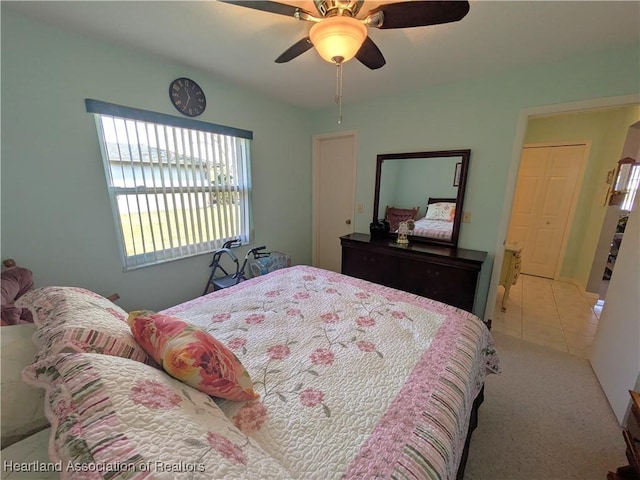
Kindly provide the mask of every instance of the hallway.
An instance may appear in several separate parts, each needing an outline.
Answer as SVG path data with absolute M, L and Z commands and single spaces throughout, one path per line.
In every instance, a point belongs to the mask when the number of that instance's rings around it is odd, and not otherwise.
M 588 345 L 592 343 L 597 327 L 600 309 L 595 304 L 597 299 L 584 296 L 574 284 L 544 278 L 521 274 L 516 284 L 512 286 L 505 312 L 500 309 L 504 289 L 499 286 L 492 329 L 535 343 L 586 358 Z

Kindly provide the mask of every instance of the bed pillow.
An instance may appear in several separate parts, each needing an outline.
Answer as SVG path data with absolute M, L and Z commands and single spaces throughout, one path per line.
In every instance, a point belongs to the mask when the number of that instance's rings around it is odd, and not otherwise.
M 235 478 L 257 479 L 262 478 L 290 478 L 289 474 L 248 437 L 237 429 L 218 407 L 212 398 L 172 378 L 161 370 L 124 358 L 97 354 L 82 353 L 52 355 L 23 369 L 24 380 L 46 389 L 45 410 L 52 426 L 49 450 L 52 461 L 75 467 L 63 470 L 64 479 L 78 480 L 111 478 L 118 479 Z M 120 470 L 112 472 L 103 468 Z
M 385 212 L 385 219 L 389 222 L 390 226 L 390 231 L 395 232 L 398 228 L 399 223 L 410 219 L 415 220 L 418 214 L 419 207 L 408 209 L 403 209 L 392 207 L 387 206 Z
M 38 357 L 64 352 L 87 352 L 118 356 L 154 365 L 153 360 L 135 341 L 126 322 L 127 313 L 109 300 L 91 291 L 75 287 L 52 287 L 39 288 L 28 292 L 16 301 L 16 305 L 30 310 L 37 328 L 32 338 L 39 350 Z
M 0 424 L 1 428 L 1 447 L 4 448 L 50 425 L 44 414 L 44 392 L 24 383 L 21 377 L 21 371 L 34 360 L 37 350 L 31 338 L 35 330 L 35 324 L 22 324 L 2 327 L 0 337 L 1 342 L 0 351 L 1 359 L 0 363 L 2 380 L 1 385 L 1 399 L 2 403 Z
M 456 205 L 455 203 L 447 202 L 436 202 L 428 205 L 426 214 L 425 218 L 431 220 L 436 220 L 453 221 L 454 217 L 455 217 Z
M 253 389 L 253 384 L 247 371 L 232 351 L 219 341 L 203 330 L 194 325 L 172 316 L 146 311 L 130 312 L 128 322 L 135 339 L 146 351 L 167 373 L 189 385 L 209 395 L 237 401 L 246 401 L 258 398 L 258 394 Z

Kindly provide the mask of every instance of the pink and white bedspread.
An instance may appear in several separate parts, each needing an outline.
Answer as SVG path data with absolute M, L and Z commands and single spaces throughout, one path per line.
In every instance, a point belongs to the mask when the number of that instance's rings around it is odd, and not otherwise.
M 453 222 L 451 221 L 426 219 L 424 217 L 414 222 L 414 228 L 412 235 L 443 240 L 450 240 L 452 236 Z
M 219 400 L 219 406 L 238 428 L 248 435 L 289 472 L 293 479 L 362 479 L 382 478 L 455 479 L 464 444 L 473 402 L 482 387 L 487 372 L 500 370 L 489 331 L 478 318 L 467 312 L 421 297 L 331 272 L 304 266 L 298 266 L 276 271 L 163 311 L 203 327 L 233 350 L 249 372 L 260 399 L 246 403 Z

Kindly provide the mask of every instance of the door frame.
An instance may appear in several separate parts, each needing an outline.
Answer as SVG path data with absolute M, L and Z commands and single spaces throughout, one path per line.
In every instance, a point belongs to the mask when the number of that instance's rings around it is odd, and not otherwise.
M 502 215 L 497 236 L 491 277 L 484 314 L 485 319 L 494 318 L 494 311 L 498 290 L 507 232 L 510 218 L 518 172 L 520 167 L 521 153 L 524 143 L 527 126 L 530 118 L 542 115 L 551 115 L 576 112 L 611 107 L 618 107 L 640 103 L 640 93 L 599 98 L 566 103 L 548 105 L 524 108 L 518 112 L 510 165 L 505 186 Z
M 579 197 L 581 191 L 592 142 L 591 140 L 580 140 L 576 141 L 531 143 L 523 144 L 522 151 L 526 148 L 549 148 L 567 146 L 584 146 L 584 151 L 583 156 L 580 161 L 579 171 L 576 180 L 576 186 L 571 201 L 566 223 L 562 235 L 560 248 L 553 275 L 553 280 L 562 280 L 560 275 L 565 255 L 569 237 L 576 211 Z M 509 225 L 511 221 L 511 211 L 509 214 Z M 514 198 L 517 190 L 514 186 Z M 520 173 L 518 167 L 518 175 Z
M 319 233 L 318 222 L 320 205 L 319 204 L 319 199 L 320 181 L 319 176 L 320 146 L 322 141 L 330 139 L 338 139 L 348 137 L 352 138 L 353 144 L 353 153 L 352 160 L 353 175 L 352 198 L 353 211 L 351 215 L 351 232 L 355 227 L 356 196 L 357 174 L 357 130 L 347 130 L 323 134 L 317 134 L 312 136 L 312 265 L 316 265 L 317 260 L 318 240 Z

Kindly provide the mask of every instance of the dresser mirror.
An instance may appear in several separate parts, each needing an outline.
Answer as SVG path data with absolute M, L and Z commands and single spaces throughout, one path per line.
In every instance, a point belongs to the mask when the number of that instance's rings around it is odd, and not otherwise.
M 409 241 L 438 244 L 456 247 L 458 242 L 466 182 L 470 156 L 470 150 L 447 150 L 440 151 L 381 154 L 377 156 L 373 217 L 374 224 L 385 219 L 390 223 L 390 235 L 395 237 L 399 221 L 414 219 L 414 228 L 409 235 Z

